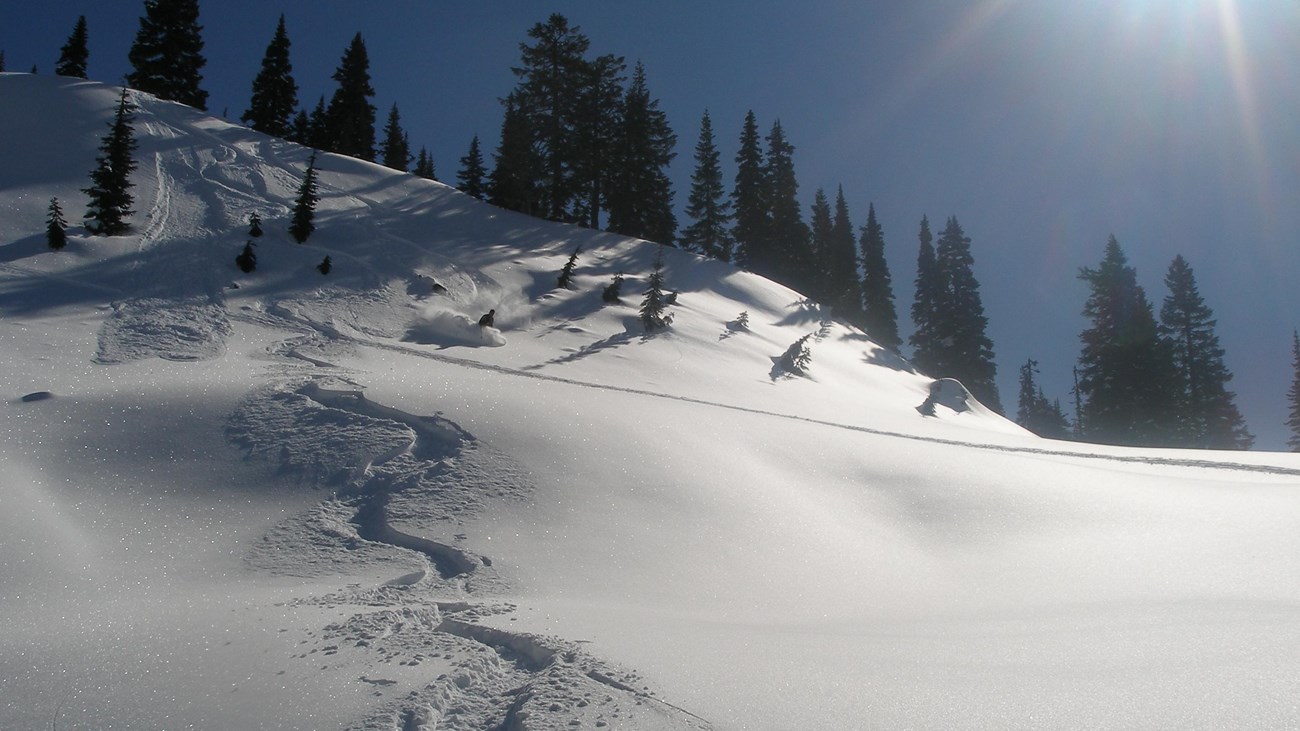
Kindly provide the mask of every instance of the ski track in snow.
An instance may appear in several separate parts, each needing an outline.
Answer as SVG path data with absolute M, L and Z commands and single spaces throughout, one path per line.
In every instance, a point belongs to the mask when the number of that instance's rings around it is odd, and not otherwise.
M 385 342 L 355 337 L 304 319 L 292 318 L 292 324 L 305 326 L 330 338 L 358 346 L 384 350 L 433 360 L 452 365 L 506 375 L 574 386 L 678 401 L 699 405 L 859 432 L 879 436 L 988 451 L 1138 464 L 1249 472 L 1288 476 L 1300 476 L 1300 469 L 1269 465 L 1258 465 L 1235 462 L 1156 456 L 1131 456 L 1050 448 L 991 444 L 898 432 L 760 409 L 687 396 L 669 394 L 643 389 L 595 383 L 559 376 L 486 363 Z M 244 315 L 231 314 L 231 318 L 264 325 L 265 321 Z M 287 313 L 276 313 L 278 319 Z
M 574 642 L 476 625 L 475 619 L 513 610 L 513 606 L 489 606 L 467 600 L 500 587 L 490 559 L 400 528 L 396 524 L 453 529 L 463 520 L 483 512 L 492 500 L 524 500 L 532 490 L 525 471 L 453 423 L 437 416 L 416 416 L 366 399 L 357 385 L 326 374 L 297 385 L 256 390 L 229 423 L 228 436 L 256 457 L 280 461 L 283 468 L 341 484 L 335 496 L 312 510 L 283 522 L 250 551 L 249 562 L 256 567 L 286 574 L 336 575 L 350 567 L 392 570 L 394 562 L 411 564 L 400 551 L 409 551 L 421 566 L 369 590 L 354 588 L 297 602 L 359 609 L 349 619 L 324 628 L 316 646 L 296 657 L 342 656 L 374 668 L 357 680 L 383 688 L 400 681 L 375 676 L 385 666 L 413 668 L 434 660 L 452 663 L 453 671 L 416 686 L 351 728 L 370 730 L 419 729 L 506 729 L 521 731 L 626 726 L 671 729 L 709 729 L 708 722 L 634 687 L 637 677 L 583 653 Z M 292 424 L 298 440 L 285 443 L 286 424 Z

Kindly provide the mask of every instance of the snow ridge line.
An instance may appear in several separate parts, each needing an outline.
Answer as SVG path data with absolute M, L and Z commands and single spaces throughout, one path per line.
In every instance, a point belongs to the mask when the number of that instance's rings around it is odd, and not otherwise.
M 450 364 L 508 375 L 581 387 L 680 401 L 688 403 L 854 431 L 886 437 L 999 452 L 1108 461 L 1126 463 L 1251 472 L 1264 474 L 1300 477 L 1300 469 L 1268 465 L 1255 465 L 1236 462 L 1221 462 L 1201 459 L 1148 456 L 1142 457 L 1083 452 L 1058 449 L 989 444 L 937 437 L 924 436 L 848 424 L 691 397 L 661 393 L 648 390 L 594 383 L 479 362 L 447 355 L 422 351 L 403 346 L 358 338 L 334 331 L 331 336 L 352 344 L 422 357 Z

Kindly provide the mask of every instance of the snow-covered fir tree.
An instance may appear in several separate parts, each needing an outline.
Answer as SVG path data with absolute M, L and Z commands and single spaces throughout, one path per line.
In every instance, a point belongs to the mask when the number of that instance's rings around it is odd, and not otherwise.
M 137 145 L 132 127 L 134 108 L 129 98 L 127 89 L 123 88 L 110 129 L 101 142 L 95 168 L 90 174 L 91 186 L 83 190 L 90 198 L 85 218 L 87 231 L 100 235 L 117 235 L 125 232 L 130 228 L 125 219 L 132 214 L 133 197 L 130 176 L 137 164 L 133 155 Z

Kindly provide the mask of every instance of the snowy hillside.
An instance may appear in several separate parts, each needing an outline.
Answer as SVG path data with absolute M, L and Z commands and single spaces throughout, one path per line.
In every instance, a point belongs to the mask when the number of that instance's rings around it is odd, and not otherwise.
M 658 246 L 525 217 L 472 200 L 447 187 L 349 158 L 321 154 L 317 232 L 301 246 L 285 230 L 310 151 L 145 95 L 135 95 L 138 170 L 130 235 L 93 238 L 79 224 L 88 172 L 117 101 L 118 88 L 56 77 L 0 75 L 0 534 L 0 728 L 735 729 L 959 727 L 1300 727 L 1300 456 L 1137 450 L 1041 441 L 967 398 L 957 384 L 933 382 L 784 287 L 675 250 L 664 251 L 666 285 L 678 295 L 670 331 L 646 336 L 636 313 Z M 65 251 L 45 247 L 45 210 L 56 195 L 74 223 Z M 253 274 L 234 267 L 254 212 L 264 221 Z M 812 361 L 801 376 L 782 368 L 781 355 L 806 335 Z M 556 274 L 580 245 L 574 286 L 557 290 Z M 623 272 L 622 303 L 603 303 L 601 290 Z M 496 328 L 475 324 L 491 308 Z

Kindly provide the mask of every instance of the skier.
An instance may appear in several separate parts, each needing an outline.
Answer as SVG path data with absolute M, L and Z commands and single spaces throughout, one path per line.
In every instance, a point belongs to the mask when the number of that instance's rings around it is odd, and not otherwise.
M 481 327 L 493 327 L 494 323 L 495 309 L 490 309 L 488 313 L 484 314 L 478 321 L 478 325 Z

